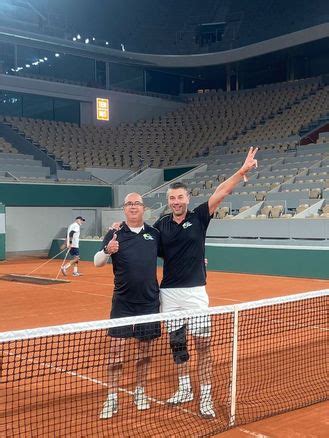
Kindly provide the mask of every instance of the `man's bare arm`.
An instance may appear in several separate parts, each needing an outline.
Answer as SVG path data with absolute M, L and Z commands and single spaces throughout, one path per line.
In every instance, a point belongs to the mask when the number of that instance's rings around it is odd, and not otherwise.
M 246 179 L 246 174 L 253 168 L 257 167 L 257 160 L 254 158 L 258 150 L 258 148 L 251 147 L 249 151 L 245 161 L 241 168 L 234 174 L 229 178 L 223 182 L 217 187 L 215 191 L 210 197 L 208 201 L 209 209 L 210 214 L 212 215 L 226 196 L 230 194 L 236 186 L 240 183 L 242 179 Z

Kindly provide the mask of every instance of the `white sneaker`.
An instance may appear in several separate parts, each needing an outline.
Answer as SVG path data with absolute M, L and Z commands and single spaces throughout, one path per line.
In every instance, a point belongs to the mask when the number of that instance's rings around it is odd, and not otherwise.
M 80 276 L 83 274 L 79 272 L 73 272 L 73 274 L 71 275 L 76 276 Z
M 117 398 L 107 398 L 107 399 L 104 404 L 103 407 L 102 411 L 99 417 L 101 419 L 108 419 L 112 418 L 112 416 L 118 412 L 118 403 Z
M 208 398 L 200 400 L 200 413 L 203 418 L 208 418 L 208 419 L 217 417 L 216 416 L 216 414 L 214 410 L 212 401 L 211 397 L 208 397 Z
M 194 397 L 193 394 L 192 390 L 190 387 L 189 389 L 179 388 L 176 393 L 167 400 L 168 405 L 169 404 L 173 404 L 174 405 L 188 402 L 192 401 Z
M 145 410 L 150 409 L 150 402 L 144 392 L 144 388 L 137 388 L 135 389 L 134 398 L 134 402 L 138 410 Z
M 67 271 L 65 267 L 63 267 L 65 266 L 61 267 L 61 271 L 64 276 L 67 276 Z

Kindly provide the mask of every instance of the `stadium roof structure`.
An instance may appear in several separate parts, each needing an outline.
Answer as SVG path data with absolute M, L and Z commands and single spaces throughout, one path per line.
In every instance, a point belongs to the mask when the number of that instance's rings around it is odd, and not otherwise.
M 78 43 L 59 38 L 6 28 L 0 26 L 0 41 L 14 44 L 27 46 L 47 50 L 63 52 L 68 54 L 110 62 L 131 65 L 136 65 L 157 68 L 191 68 L 216 66 L 234 63 L 242 61 L 259 56 L 297 47 L 306 44 L 328 39 L 329 37 L 329 23 L 324 23 L 315 26 L 245 46 L 225 51 L 187 55 L 154 54 L 131 52 L 96 46 L 89 44 Z

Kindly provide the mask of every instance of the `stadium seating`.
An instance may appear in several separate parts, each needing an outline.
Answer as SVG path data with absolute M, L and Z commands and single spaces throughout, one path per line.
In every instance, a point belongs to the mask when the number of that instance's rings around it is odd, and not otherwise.
M 17 150 L 8 142 L 2 137 L 0 137 L 0 154 L 5 154 L 10 155 L 8 154 L 13 154 L 17 153 Z
M 323 117 L 328 110 L 326 106 L 329 87 L 322 84 L 320 77 L 292 82 L 259 87 L 255 89 L 226 93 L 220 91 L 187 97 L 188 102 L 176 111 L 151 120 L 141 120 L 133 124 L 123 123 L 105 128 L 93 126 L 79 126 L 69 123 L 23 118 L 5 117 L 5 121 L 15 128 L 43 150 L 69 165 L 72 170 L 82 170 L 87 167 L 122 168 L 137 169 L 144 166 L 163 167 L 174 165 L 180 162 L 191 162 L 191 158 L 226 152 L 235 154 L 247 150 L 250 144 L 261 143 L 264 150 L 285 150 L 298 142 L 298 131 L 305 124 Z M 208 179 L 207 186 L 211 188 L 212 178 Z

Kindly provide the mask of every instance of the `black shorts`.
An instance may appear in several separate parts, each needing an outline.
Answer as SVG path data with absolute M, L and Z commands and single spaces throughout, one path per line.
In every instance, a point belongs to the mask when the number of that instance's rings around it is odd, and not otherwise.
M 131 338 L 133 337 L 141 341 L 148 341 L 157 338 L 161 336 L 161 322 L 152 322 L 150 323 L 146 323 L 124 326 L 109 328 L 108 332 L 109 336 L 119 338 Z M 152 304 L 130 303 L 113 297 L 112 304 L 112 308 L 110 316 L 111 319 L 144 315 L 159 313 L 159 303 Z
M 75 257 L 79 257 L 79 248 L 71 247 L 69 253 L 71 256 Z

